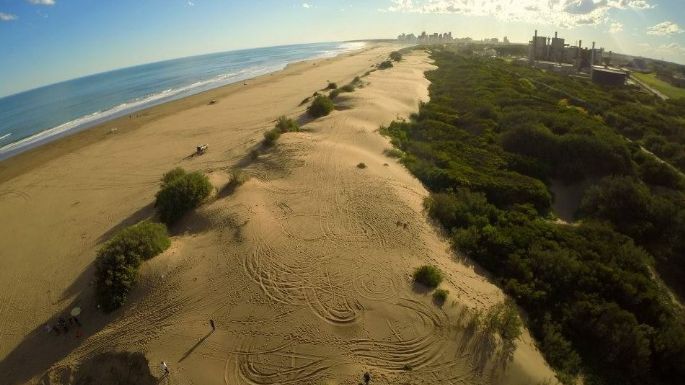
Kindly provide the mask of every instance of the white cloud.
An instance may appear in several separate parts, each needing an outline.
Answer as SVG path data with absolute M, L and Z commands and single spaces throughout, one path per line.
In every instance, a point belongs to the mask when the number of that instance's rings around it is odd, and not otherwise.
M 189 0 L 188 2 L 187 0 L 187 5 L 192 7 L 193 6 L 196 4 L 194 2 Z
M 609 22 L 608 12 L 613 9 L 628 9 L 641 10 L 653 8 L 649 0 L 504 0 L 391 0 L 392 5 L 385 11 L 396 12 L 454 14 L 477 16 L 491 16 L 504 21 L 520 21 L 532 23 L 546 23 L 568 28 L 583 25 L 595 25 Z
M 684 31 L 680 28 L 678 24 L 668 21 L 663 22 L 648 28 L 647 30 L 647 34 L 652 35 L 665 36 L 669 36 L 678 33 L 683 33 Z
M 8 14 L 6 13 L 0 12 L 0 21 L 5 22 L 12 21 L 17 19 L 17 16 L 12 14 Z
M 623 31 L 623 24 L 619 22 L 612 22 L 609 29 L 609 33 L 618 33 Z
M 645 0 L 612 0 L 607 4 L 615 8 L 624 9 L 628 8 L 639 9 L 650 9 L 656 7 L 650 4 Z
M 56 4 L 55 0 L 26 0 L 30 3 L 36 5 L 47 5 L 51 6 Z
M 672 42 L 674 43 L 664 44 L 657 48 L 660 50 L 673 52 L 671 53 L 678 53 L 685 54 L 685 46 Z
M 302 3 L 302 7 L 308 9 L 312 7 L 309 3 Z

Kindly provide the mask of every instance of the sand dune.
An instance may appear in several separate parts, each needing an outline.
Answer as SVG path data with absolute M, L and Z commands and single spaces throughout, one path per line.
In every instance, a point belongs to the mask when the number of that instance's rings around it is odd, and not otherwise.
M 114 350 L 143 351 L 149 359 L 153 375 L 159 376 L 158 362 L 168 361 L 172 373 L 162 384 L 358 384 L 367 370 L 372 376 L 372 383 L 536 384 L 554 376 L 525 332 L 514 353 L 503 352 L 500 344 L 466 327 L 474 310 L 484 310 L 504 300 L 502 292 L 466 261 L 460 263 L 425 215 L 421 202 L 428 192 L 400 164 L 382 154 L 390 145 L 377 131 L 379 125 L 410 115 L 427 96 L 428 83 L 422 74 L 432 66 L 425 54 L 415 53 L 391 70 L 374 72 L 364 79 L 364 87 L 340 97 L 341 109 L 324 118 L 305 123 L 303 132 L 282 135 L 276 147 L 253 159 L 244 156 L 279 114 L 300 117 L 305 109 L 298 102 L 331 80 L 343 85 L 391 52 L 392 46 L 379 46 L 336 59 L 298 64 L 281 73 L 252 81 L 250 85 L 224 88 L 148 112 L 148 120 L 107 135 L 112 125 L 125 125 L 125 120 L 88 134 L 86 147 L 68 143 L 43 163 L 17 163 L 28 171 L 1 180 L 0 211 L 7 214 L 0 235 L 3 246 L 0 273 L 1 377 L 12 383 L 66 384 L 77 376 L 78 365 L 99 353 Z M 173 245 L 168 251 L 143 266 L 141 282 L 128 304 L 112 316 L 102 316 L 92 309 L 89 286 L 94 249 L 118 228 L 151 215 L 151 204 L 160 174 L 176 165 L 206 171 L 217 189 L 216 196 L 174 228 Z M 410 282 L 412 269 L 428 262 L 447 272 L 448 303 L 440 307 Z M 42 335 L 41 323 L 75 304 L 84 306 L 85 337 Z M 233 168 L 240 167 L 252 178 L 233 192 L 223 191 Z M 211 144 L 207 156 L 183 160 L 198 142 Z M 208 319 L 216 321 L 217 331 L 209 329 Z M 208 99 L 218 99 L 217 105 L 205 106 Z

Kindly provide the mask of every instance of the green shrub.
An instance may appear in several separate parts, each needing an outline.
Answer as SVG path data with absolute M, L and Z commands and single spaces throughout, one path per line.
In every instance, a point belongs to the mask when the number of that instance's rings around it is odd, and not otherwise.
M 293 132 L 298 132 L 300 129 L 299 125 L 293 120 L 284 116 L 281 116 L 277 121 L 275 128 L 282 133 Z
M 326 88 L 326 89 L 333 90 L 337 89 L 338 87 L 336 83 L 334 82 L 329 82 Z
M 402 55 L 400 52 L 396 51 L 392 52 L 391 52 L 389 56 L 391 60 L 395 61 L 396 62 L 400 62 L 402 59 Z
M 354 92 L 355 88 L 356 87 L 352 84 L 348 84 L 340 88 L 341 92 Z
M 388 149 L 384 150 L 384 152 L 388 157 L 397 158 L 401 158 L 404 156 L 404 152 L 402 150 L 395 148 L 391 148 L 393 149 Z
M 264 144 L 267 146 L 271 146 L 277 141 L 281 134 L 281 133 L 280 129 L 276 128 L 274 128 L 274 129 L 266 131 L 264 134 Z
M 157 255 L 165 250 L 170 246 L 170 242 L 166 226 L 162 224 L 145 221 L 124 229 L 119 232 L 101 249 L 100 254 L 108 253 L 119 254 L 135 255 L 141 260 L 147 260 Z
M 522 323 L 515 306 L 512 302 L 508 301 L 494 307 L 486 314 L 484 322 L 486 331 L 495 332 L 506 342 L 512 342 L 518 338 L 519 338 L 522 333 Z
M 434 301 L 439 304 L 441 305 L 445 303 L 447 299 L 449 292 L 448 290 L 442 289 L 437 289 L 433 294 L 432 296 Z
M 152 258 L 167 249 L 170 245 L 166 227 L 162 224 L 147 222 L 143 222 L 127 228 L 117 234 L 99 250 L 95 264 L 96 300 L 101 309 L 106 312 L 110 312 L 120 307 L 125 301 L 136 282 L 138 268 L 142 261 Z
M 168 185 L 170 183 L 177 179 L 186 175 L 187 173 L 183 168 L 179 167 L 177 167 L 164 174 L 161 181 L 162 186 Z
M 389 60 L 383 62 L 378 65 L 378 68 L 382 70 L 388 69 L 394 67 L 393 63 Z
M 330 98 L 326 96 L 317 96 L 313 101 L 311 105 L 307 108 L 307 112 L 312 118 L 317 118 L 329 115 L 332 110 L 334 109 L 334 105 Z
M 441 271 L 437 267 L 428 265 L 424 265 L 416 269 L 413 275 L 414 281 L 419 283 L 429 288 L 435 288 L 441 283 L 443 278 Z
M 364 163 L 362 162 L 358 164 L 357 167 L 357 168 L 362 169 L 364 169 L 368 166 Z
M 183 216 L 187 212 L 199 206 L 202 201 L 209 196 L 212 190 L 212 186 L 207 177 L 199 172 L 192 172 L 176 178 L 167 184 L 163 184 L 161 190 L 157 193 L 155 205 L 161 220 L 168 225 L 172 224 Z

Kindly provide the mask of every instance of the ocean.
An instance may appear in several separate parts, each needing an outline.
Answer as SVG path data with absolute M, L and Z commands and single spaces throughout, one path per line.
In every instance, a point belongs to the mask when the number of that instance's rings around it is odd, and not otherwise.
M 291 63 L 310 59 L 331 57 L 364 47 L 364 42 L 338 42 L 295 45 L 250 49 L 210 54 L 176 59 L 136 66 L 88 76 L 42 87 L 6 97 L 0 99 L 0 160 L 63 136 L 83 130 L 98 124 L 148 107 L 202 92 L 207 90 L 280 70 Z

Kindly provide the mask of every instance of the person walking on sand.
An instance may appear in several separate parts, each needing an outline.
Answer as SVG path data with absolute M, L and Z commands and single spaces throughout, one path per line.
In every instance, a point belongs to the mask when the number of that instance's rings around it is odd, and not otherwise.
M 163 377 L 169 375 L 170 372 L 166 362 L 164 361 L 162 361 L 160 366 L 161 368 Z
M 215 331 L 216 329 L 214 321 L 211 319 L 210 318 L 209 323 L 212 329 L 212 331 Z

